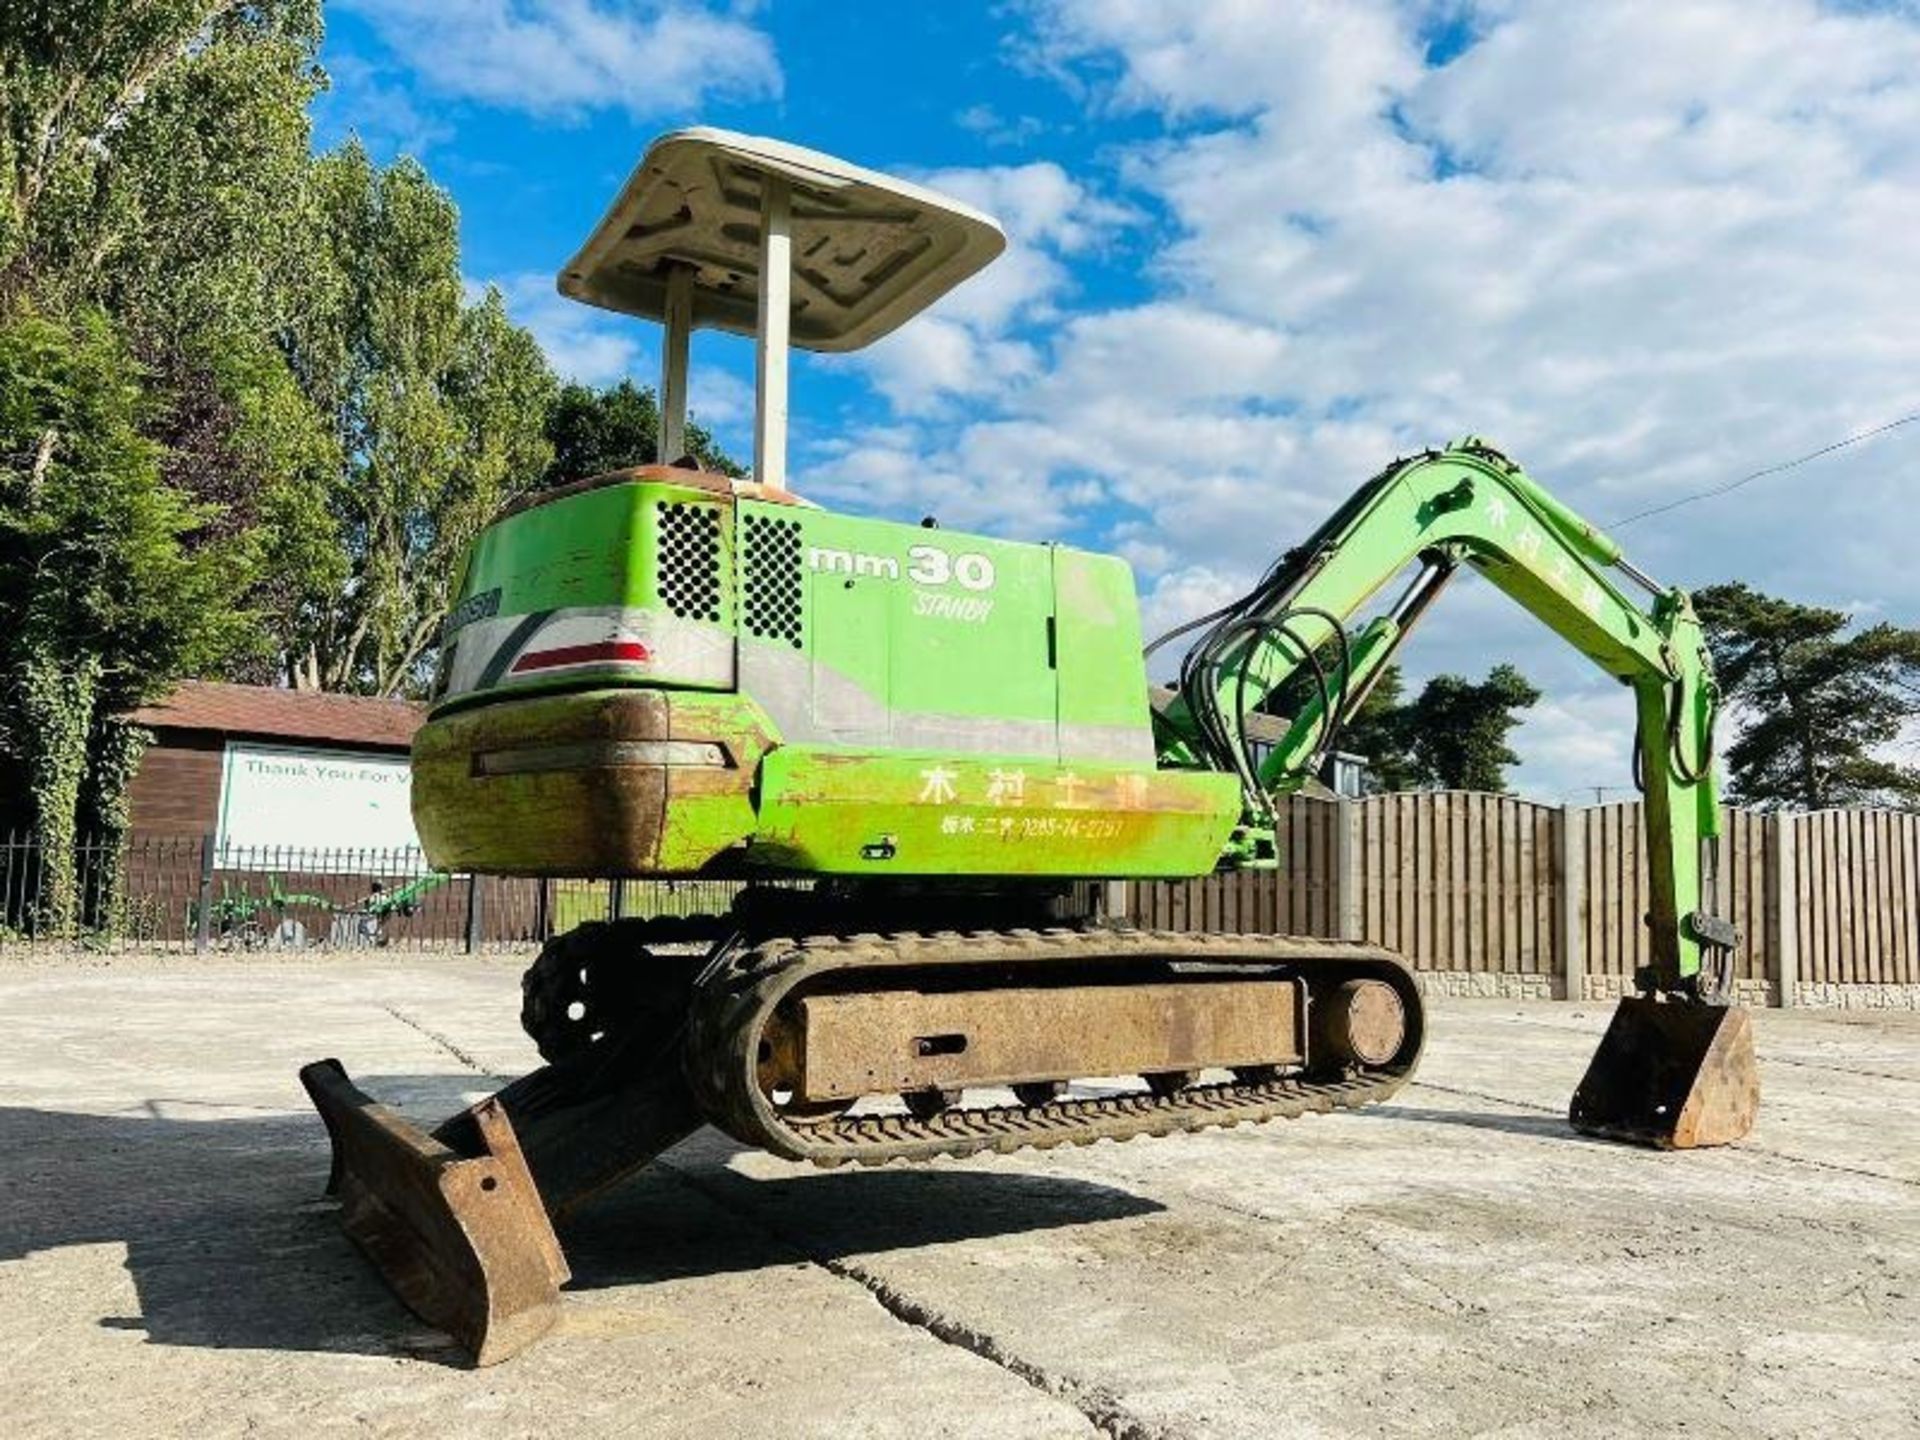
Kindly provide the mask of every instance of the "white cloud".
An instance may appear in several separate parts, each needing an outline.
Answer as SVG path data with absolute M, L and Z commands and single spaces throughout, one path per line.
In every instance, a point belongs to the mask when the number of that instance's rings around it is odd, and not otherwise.
M 688 109 L 712 96 L 752 99 L 779 96 L 783 80 L 770 38 L 735 7 L 715 8 L 682 0 L 630 0 L 626 3 L 567 0 L 340 0 L 343 6 L 362 17 L 422 87 L 439 95 L 565 119 L 602 109 L 622 110 L 637 120 Z
M 1015 166 L 953 169 L 918 175 L 914 178 L 997 217 L 1007 232 L 1007 249 L 991 267 L 938 302 L 933 310 L 847 363 L 865 372 L 901 414 L 926 415 L 949 411 L 955 398 L 1005 395 L 1039 373 L 1039 355 L 1032 345 L 1012 337 L 1014 329 L 1051 320 L 1072 286 L 1067 260 L 1092 248 L 1131 213 L 1078 184 L 1052 161 Z
M 362 57 L 344 55 L 328 60 L 329 89 L 316 107 L 324 131 L 353 132 L 375 156 L 390 157 L 403 154 L 422 157 L 454 134 L 452 124 L 423 110 L 394 74 Z
M 1510 777 L 1510 783 L 1536 799 L 1584 805 L 1633 797 L 1631 747 L 1634 725 L 1633 694 L 1613 684 L 1585 682 L 1564 686 L 1521 715 L 1521 722 L 1509 739 L 1510 746 L 1523 764 Z
M 978 103 L 965 108 L 955 114 L 954 120 L 961 128 L 979 136 L 991 147 L 1023 147 L 1046 132 L 1046 124 L 1036 116 L 1004 117 L 990 104 Z
M 729 370 L 705 364 L 693 364 L 690 369 L 688 384 L 690 412 L 694 420 L 712 430 L 731 433 L 744 429 L 749 432 L 754 413 L 754 392 L 752 383 Z M 744 436 L 750 445 L 751 437 L 748 433 Z
M 659 359 L 656 328 L 583 305 L 558 294 L 552 276 L 539 272 L 522 272 L 491 280 L 501 291 L 512 319 L 532 331 L 557 374 L 564 380 L 602 387 L 628 377 L 642 387 L 657 387 Z M 752 450 L 753 384 L 723 365 L 695 362 L 688 373 L 690 418 L 711 431 L 724 449 L 743 460 Z M 486 282 L 466 280 L 468 299 L 477 299 Z
M 540 272 L 523 272 L 491 280 L 501 290 L 513 320 L 534 332 L 555 371 L 564 379 L 602 386 L 630 374 L 643 383 L 652 383 L 650 377 L 658 362 L 658 350 L 650 342 L 652 328 L 581 304 L 558 294 L 552 275 Z
M 926 417 L 911 455 L 895 451 L 896 492 L 920 498 L 912 476 L 961 478 L 994 528 L 1032 534 L 1040 522 L 1096 523 L 1145 570 L 1150 610 L 1199 593 L 1194 576 L 1250 578 L 1387 458 L 1473 430 L 1503 443 L 1567 501 L 1602 522 L 1815 447 L 1914 408 L 1920 372 L 1920 26 L 1910 14 L 1822 8 L 1808 0 L 1614 0 L 1583 5 L 1362 0 L 1042 0 L 1033 10 L 1037 55 L 1084 90 L 1090 109 L 1144 114 L 1160 133 L 1120 150 L 1109 175 L 1030 168 L 977 174 L 988 209 L 1027 201 L 1025 247 L 1002 291 L 951 299 L 941 313 L 969 342 L 938 362 L 906 351 L 892 374 L 876 355 L 875 379 L 903 411 Z M 1694 585 L 1735 576 L 1802 599 L 1867 601 L 1908 618 L 1920 612 L 1920 578 L 1889 518 L 1912 512 L 1920 438 L 1904 430 L 1800 470 L 1624 530 L 1635 559 L 1661 578 Z M 1461 586 L 1438 607 L 1408 657 L 1415 675 L 1514 660 L 1550 692 L 1519 737 L 1528 787 L 1548 795 L 1619 780 L 1631 717 L 1616 690 L 1487 586 Z M 1131 190 L 1168 219 L 1150 262 L 1152 300 L 1090 310 L 1073 278 L 1076 204 Z M 1438 20 L 1469 30 L 1464 50 L 1441 66 L 1426 59 Z M 982 365 L 990 344 L 1019 343 L 1021 364 Z

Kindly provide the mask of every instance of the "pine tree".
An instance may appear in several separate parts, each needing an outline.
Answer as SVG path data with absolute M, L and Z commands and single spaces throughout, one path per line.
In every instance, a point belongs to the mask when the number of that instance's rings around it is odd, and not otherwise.
M 1738 582 L 1705 588 L 1694 595 L 1695 607 L 1706 629 L 1726 709 L 1730 709 L 1739 730 L 1724 750 L 1729 797 L 1752 806 L 1815 809 L 1846 805 L 1920 806 L 1920 769 L 1900 763 L 1893 753 L 1905 727 L 1920 718 L 1920 630 L 1883 622 L 1854 631 L 1850 613 L 1771 597 Z

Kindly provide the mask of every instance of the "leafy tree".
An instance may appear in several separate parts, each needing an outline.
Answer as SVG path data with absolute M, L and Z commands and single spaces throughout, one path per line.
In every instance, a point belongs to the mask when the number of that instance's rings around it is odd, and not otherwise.
M 1374 789 L 1389 792 L 1425 788 L 1505 790 L 1505 769 L 1519 761 L 1506 742 L 1522 710 L 1538 701 L 1540 692 L 1511 665 L 1497 665 L 1478 684 L 1456 674 L 1432 677 L 1413 700 L 1406 700 L 1404 681 L 1398 665 L 1388 664 L 1340 733 L 1338 749 L 1365 757 L 1368 777 Z M 1290 716 L 1316 692 L 1311 676 L 1303 667 L 1270 698 L 1266 708 L 1272 713 Z M 1322 656 L 1329 665 L 1338 659 L 1331 646 Z
M 44 912 L 59 927 L 80 919 L 71 860 L 76 829 L 110 840 L 127 826 L 126 787 L 146 737 L 114 712 L 168 690 L 182 675 L 249 667 L 269 653 L 261 626 L 245 590 L 263 552 L 278 565 L 325 572 L 320 555 L 270 537 L 302 533 L 279 518 L 299 513 L 297 478 L 328 469 L 331 440 L 287 369 L 278 342 L 301 313 L 309 102 L 321 85 L 319 0 L 48 0 L 0 7 L 0 550 L 0 806 L 36 829 L 46 846 Z
M 547 423 L 547 437 L 554 451 L 545 479 L 547 485 L 562 484 L 614 470 L 657 461 L 660 414 L 654 391 L 625 379 L 601 389 L 571 382 L 560 389 Z M 691 422 L 686 427 L 687 451 L 704 469 L 731 476 L 744 475 L 744 469 L 717 447 L 709 431 Z
M 165 482 L 208 508 L 195 543 L 258 534 L 269 547 L 253 609 L 270 616 L 288 607 L 291 575 L 311 584 L 345 582 L 324 513 L 307 502 L 316 480 L 333 469 L 332 438 L 290 373 L 279 346 L 312 304 L 305 257 L 310 231 L 308 105 L 325 80 L 315 63 L 321 28 L 317 0 L 144 0 L 50 0 L 0 9 L 0 316 L 30 304 L 40 315 L 105 312 L 141 366 L 142 434 L 159 444 Z M 224 666 L 250 678 L 264 678 L 272 649 L 263 626 Z
M 1405 736 L 1422 782 L 1438 788 L 1505 791 L 1505 769 L 1520 762 L 1506 741 L 1519 720 L 1517 712 L 1538 702 L 1541 693 L 1514 667 L 1505 663 L 1494 666 L 1480 683 L 1450 674 L 1433 677 L 1405 713 Z
M 295 374 L 332 429 L 338 461 L 321 494 L 303 496 L 309 511 L 327 513 L 345 556 L 346 582 L 319 576 L 293 604 L 284 666 L 297 687 L 402 694 L 420 684 L 462 551 L 502 501 L 542 476 L 551 453 L 543 432 L 555 389 L 551 373 L 532 335 L 508 321 L 498 292 L 464 304 L 458 260 L 457 215 L 451 199 L 410 159 L 380 170 L 356 141 L 316 162 L 312 183 L 315 218 L 310 312 L 288 347 Z
M 1920 630 L 1881 623 L 1848 633 L 1854 618 L 1844 611 L 1795 603 L 1732 582 L 1697 591 L 1693 602 L 1706 630 L 1725 701 L 1738 709 L 1739 732 L 1725 751 L 1730 795 L 1749 805 L 1814 809 L 1851 804 L 1920 805 L 1920 770 L 1899 763 L 1886 754 L 1906 725 L 1920 717 Z
M 272 328 L 290 266 L 298 259 L 300 178 L 308 157 L 307 105 L 324 80 L 314 63 L 321 31 L 317 0 L 46 0 L 0 8 L 0 268 L 11 294 L 28 287 L 44 307 L 97 303 L 134 331 L 175 338 L 239 328 L 262 334 Z
M 161 694 L 178 677 L 218 663 L 247 638 L 249 619 L 239 603 L 255 559 L 246 540 L 201 541 L 215 514 L 164 483 L 162 448 L 143 431 L 151 410 L 143 372 L 104 316 L 91 310 L 66 323 L 21 310 L 0 324 L 0 705 L 9 719 L 0 736 L 31 826 L 46 850 L 44 916 L 58 930 L 79 919 L 72 857 L 86 799 L 107 829 L 123 818 L 124 787 L 98 783 L 125 762 L 137 739 L 114 715 Z
M 1366 757 L 1368 774 L 1379 790 L 1393 792 L 1418 788 L 1423 780 L 1410 748 L 1403 678 L 1398 666 L 1390 664 L 1382 669 L 1372 689 L 1340 732 L 1339 749 Z

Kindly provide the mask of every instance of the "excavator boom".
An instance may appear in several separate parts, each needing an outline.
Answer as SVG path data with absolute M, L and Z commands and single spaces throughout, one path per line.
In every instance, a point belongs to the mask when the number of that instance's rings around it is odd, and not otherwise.
M 1364 485 L 1306 542 L 1286 553 L 1248 595 L 1210 616 L 1185 658 L 1177 699 L 1157 718 L 1162 762 L 1231 770 L 1241 777 L 1246 808 L 1229 860 L 1243 864 L 1277 863 L 1269 799 L 1296 789 L 1318 770 L 1340 729 L 1420 617 L 1462 565 L 1474 569 L 1636 695 L 1635 777 L 1645 797 L 1651 963 L 1625 998 L 1570 1107 L 1571 1122 L 1587 1133 L 1670 1148 L 1726 1143 L 1747 1133 L 1758 1107 L 1748 1016 L 1730 1005 L 1735 929 L 1713 913 L 1702 869 L 1703 850 L 1719 831 L 1713 747 L 1718 694 L 1701 628 L 1685 591 L 1660 585 L 1628 562 L 1615 541 L 1579 517 L 1496 448 L 1470 437 L 1452 446 L 1394 463 Z M 1281 743 L 1257 758 L 1245 732 L 1248 713 L 1282 691 L 1306 696 Z M 1350 634 L 1350 620 L 1399 575 L 1414 573 L 1392 605 Z M 1648 597 L 1637 605 L 1622 579 Z
M 1566 508 L 1511 460 L 1481 440 L 1471 439 L 1396 463 L 1365 484 L 1306 542 L 1288 552 L 1249 595 L 1215 615 L 1188 653 L 1176 702 L 1158 718 L 1162 763 L 1232 770 L 1242 778 L 1247 810 L 1239 852 L 1250 860 L 1271 852 L 1260 822 L 1268 796 L 1296 789 L 1315 772 L 1339 730 L 1420 616 L 1463 564 L 1479 573 L 1636 695 L 1636 775 L 1647 801 L 1654 989 L 1691 989 L 1702 969 L 1702 947 L 1726 948 L 1731 936 L 1702 905 L 1701 842 L 1718 833 L 1718 794 L 1711 761 L 1718 695 L 1701 629 L 1684 590 L 1661 587 L 1625 561 L 1617 544 Z M 1244 738 L 1246 714 L 1303 676 L 1315 681 L 1283 741 L 1261 761 Z M 1415 573 L 1394 605 L 1352 634 L 1350 619 L 1410 567 Z M 1649 592 L 1646 605 L 1636 604 L 1620 580 Z

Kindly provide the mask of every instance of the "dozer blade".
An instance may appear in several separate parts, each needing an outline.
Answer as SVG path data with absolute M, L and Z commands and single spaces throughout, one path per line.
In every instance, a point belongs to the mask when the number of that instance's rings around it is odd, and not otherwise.
M 1630 995 L 1622 1000 L 1571 1102 L 1569 1120 L 1575 1129 L 1594 1136 L 1671 1150 L 1734 1143 L 1750 1131 L 1757 1112 L 1760 1091 L 1747 1008 Z
M 469 1349 L 479 1367 L 498 1363 L 526 1347 L 552 1327 L 559 1310 L 559 1286 L 569 1278 L 568 1267 L 505 1109 L 492 1097 L 472 1108 L 481 1154 L 463 1157 L 357 1089 L 336 1059 L 304 1066 L 299 1077 L 330 1132 L 333 1158 L 329 1192 L 339 1196 L 344 1230 L 413 1312 Z

